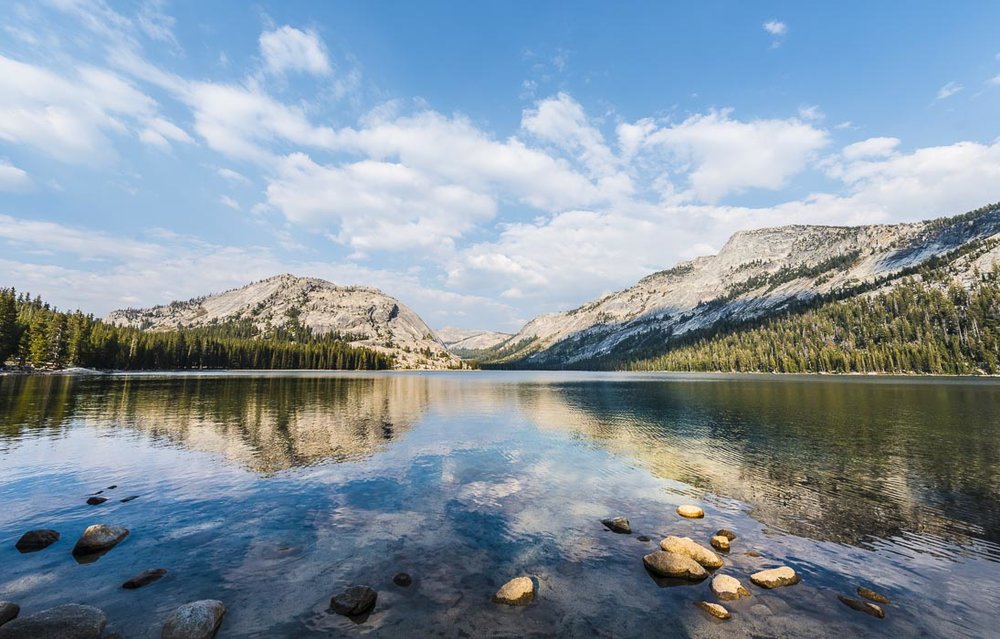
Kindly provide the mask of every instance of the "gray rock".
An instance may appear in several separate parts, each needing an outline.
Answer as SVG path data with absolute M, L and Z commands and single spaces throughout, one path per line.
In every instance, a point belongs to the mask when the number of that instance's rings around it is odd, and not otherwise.
M 621 534 L 631 534 L 632 531 L 628 519 L 620 516 L 614 518 L 604 519 L 601 523 L 613 532 Z
M 651 540 L 650 536 L 645 535 L 641 535 L 636 538 L 636 539 L 641 542 L 650 542 Z
M 875 617 L 883 620 L 885 616 L 883 609 L 879 606 L 869 602 L 851 598 L 842 595 L 838 595 L 838 599 L 844 604 L 852 609 Z
M 126 581 L 122 584 L 122 588 L 127 589 L 137 589 L 154 582 L 166 575 L 168 571 L 162 568 L 157 568 L 144 571 Z
M 129 535 L 129 530 L 123 527 L 109 526 L 102 524 L 96 524 L 87 528 L 77 542 L 73 550 L 73 556 L 81 557 L 98 554 L 109 550 L 119 543 Z
M 377 600 L 377 592 L 373 589 L 369 587 L 360 585 L 350 587 L 331 598 L 330 607 L 335 613 L 347 616 L 359 616 L 367 613 L 373 609 Z
M 17 604 L 10 602 L 0 601 L 0 626 L 1 626 L 14 619 L 19 615 L 20 608 Z
M 665 551 L 674 553 L 688 557 L 692 559 L 704 567 L 712 569 L 718 568 L 723 565 L 723 560 L 716 553 L 686 537 L 669 536 L 660 541 L 660 548 Z
M 397 574 L 393 577 L 393 581 L 397 586 L 404 587 L 409 587 L 412 583 L 412 578 L 408 573 L 402 572 Z
M 18 551 L 22 553 L 34 552 L 45 548 L 54 543 L 60 539 L 60 533 L 54 530 L 48 529 L 40 529 L 26 532 L 22 536 L 18 541 L 15 546 Z
M 173 611 L 164 624 L 161 633 L 161 639 L 210 639 L 215 636 L 226 612 L 226 608 L 222 602 L 217 600 L 201 600 L 182 605 Z
M 104 497 L 98 497 L 94 496 L 87 499 L 87 505 L 99 505 L 109 500 Z
M 785 566 L 781 567 L 765 570 L 752 574 L 750 578 L 753 583 L 764 588 L 774 588 L 792 585 L 799 583 L 800 578 L 792 568 Z
M 67 604 L 45 610 L 30 616 L 16 618 L 0 627 L 0 639 L 100 639 L 107 622 L 106 616 L 100 609 L 90 606 L 74 604 Z
M 534 584 L 530 577 L 522 576 L 513 579 L 509 581 L 500 588 L 494 596 L 493 601 L 497 603 L 519 606 L 527 605 L 533 600 L 534 594 Z
M 857 589 L 858 595 L 875 602 L 883 604 L 889 604 L 890 600 L 885 596 L 877 592 L 859 585 Z
M 706 578 L 708 574 L 703 567 L 691 558 L 674 553 L 660 550 L 649 554 L 643 557 L 643 561 L 647 569 L 658 576 L 698 581 Z

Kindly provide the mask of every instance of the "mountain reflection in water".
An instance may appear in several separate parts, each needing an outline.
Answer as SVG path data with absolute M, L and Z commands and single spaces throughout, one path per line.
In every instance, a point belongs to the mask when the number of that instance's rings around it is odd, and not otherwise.
M 220 636 L 294 636 L 350 630 L 324 611 L 334 583 L 380 578 L 380 609 L 364 627 L 390 636 L 411 627 L 422 635 L 533 634 L 643 636 L 662 626 L 663 614 L 679 620 L 678 636 L 714 636 L 722 630 L 690 605 L 708 586 L 660 592 L 641 569 L 641 555 L 652 547 L 604 531 L 598 519 L 615 513 L 629 516 L 638 534 L 706 536 L 718 527 L 733 527 L 739 534 L 725 569 L 735 574 L 787 562 L 804 574 L 803 584 L 776 594 L 758 592 L 725 630 L 733 636 L 778 635 L 982 634 L 1000 597 L 995 590 L 976 591 L 975 580 L 996 583 L 1000 568 L 1000 385 L 994 381 L 485 372 L 421 374 L 211 374 L 0 378 L 0 493 L 11 519 L 0 527 L 6 537 L 43 525 L 61 528 L 71 544 L 74 529 L 107 517 L 140 529 L 94 566 L 127 573 L 149 568 L 128 554 L 153 549 L 183 575 L 154 587 L 171 596 L 137 603 L 112 588 L 86 582 L 93 597 L 128 636 L 155 636 L 155 623 L 173 598 L 224 597 L 232 611 Z M 859 585 L 862 572 L 906 602 L 880 622 L 848 610 L 833 595 Z M 59 599 L 58 589 L 5 548 L 0 559 L 17 569 L 0 579 L 0 599 Z M 488 594 L 519 569 L 539 577 L 542 600 L 516 618 L 488 603 Z M 88 510 L 79 504 L 109 468 L 143 495 L 135 502 Z M 709 513 L 704 521 L 678 521 L 672 506 L 684 502 L 702 503 Z M 48 579 L 75 579 L 77 567 L 48 552 Z M 414 572 L 418 582 L 404 594 L 383 583 L 402 567 Z M 763 551 L 763 560 L 743 555 L 749 548 Z

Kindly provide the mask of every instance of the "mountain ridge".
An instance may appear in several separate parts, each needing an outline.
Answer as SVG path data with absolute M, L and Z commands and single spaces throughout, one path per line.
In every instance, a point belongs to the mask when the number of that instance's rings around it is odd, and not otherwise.
M 129 326 L 156 331 L 203 327 L 226 323 L 245 323 L 260 334 L 267 334 L 281 328 L 303 326 L 316 335 L 337 334 L 353 345 L 366 347 L 393 357 L 397 368 L 420 369 L 456 368 L 462 366 L 459 358 L 447 350 L 427 324 L 411 309 L 375 288 L 366 286 L 341 286 L 316 277 L 300 277 L 285 273 L 229 290 L 143 309 L 130 308 L 113 311 L 105 317 L 105 321 L 120 326 Z
M 601 362 L 634 360 L 647 356 L 650 349 L 664 348 L 681 335 L 721 325 L 751 321 L 816 300 L 863 293 L 873 286 L 893 286 L 907 271 L 978 241 L 997 237 L 1000 232 L 1000 205 L 992 204 L 958 216 L 911 223 L 855 226 L 793 225 L 736 232 L 715 255 L 694 258 L 646 276 L 630 287 L 604 296 L 568 311 L 540 315 L 526 324 L 515 335 L 480 356 L 481 361 L 494 365 L 533 368 L 594 367 Z M 967 285 L 973 281 L 972 269 L 987 270 L 1000 259 L 1000 248 L 992 246 L 955 276 Z

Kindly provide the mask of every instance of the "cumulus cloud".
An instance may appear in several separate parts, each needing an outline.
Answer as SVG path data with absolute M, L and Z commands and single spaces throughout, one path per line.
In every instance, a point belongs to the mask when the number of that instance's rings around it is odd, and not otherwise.
M 883 157 L 891 154 L 900 143 L 899 138 L 889 137 L 874 137 L 862 141 L 850 144 L 843 148 L 841 155 L 848 160 L 855 160 L 863 158 L 876 157 Z
M 264 60 L 265 70 L 270 73 L 279 74 L 289 71 L 299 71 L 315 75 L 327 75 L 331 69 L 324 44 L 317 34 L 311 30 L 305 31 L 286 25 L 274 30 L 262 33 L 259 39 L 260 52 Z
M 282 159 L 277 175 L 267 187 L 268 202 L 283 212 L 290 222 L 316 228 L 335 227 L 337 240 L 359 250 L 431 248 L 449 242 L 481 221 L 493 217 L 497 205 L 492 198 L 458 184 L 443 183 L 420 171 L 399 163 L 368 160 L 340 166 L 322 166 L 303 153 L 294 153 Z
M 25 192 L 31 190 L 34 186 L 32 180 L 26 171 L 13 165 L 7 161 L 0 159 L 0 192 Z
M 707 202 L 716 202 L 727 195 L 744 191 L 750 188 L 778 189 L 786 185 L 788 179 L 806 168 L 810 159 L 828 143 L 828 134 L 823 130 L 796 119 L 763 119 L 744 121 L 732 119 L 730 109 L 692 116 L 677 125 L 647 131 L 641 145 L 666 150 L 673 160 L 675 168 L 685 176 L 689 185 L 688 197 Z

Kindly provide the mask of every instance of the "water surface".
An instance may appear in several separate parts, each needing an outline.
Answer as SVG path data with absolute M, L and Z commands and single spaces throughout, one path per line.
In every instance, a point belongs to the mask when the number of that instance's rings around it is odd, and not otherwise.
M 273 373 L 0 378 L 0 599 L 19 601 L 25 614 L 65 602 L 92 603 L 107 612 L 111 627 L 127 637 L 157 637 L 163 620 L 176 605 L 200 598 L 220 598 L 229 608 L 219 637 L 400 636 L 760 636 L 990 636 L 1000 598 L 1000 383 L 990 380 L 486 372 L 345 374 Z M 802 574 L 803 583 L 727 604 L 734 619 L 718 622 L 691 605 L 712 598 L 708 583 L 660 588 L 644 570 L 641 559 L 666 534 L 689 536 L 704 543 L 721 526 L 739 534 L 721 572 L 744 579 L 755 570 L 785 564 Z M 124 525 L 133 531 L 126 541 L 91 565 L 74 562 L 69 550 L 84 527 L 97 522 Z M 362 624 L 325 612 L 331 595 L 357 582 L 379 590 L 377 609 Z M 537 578 L 538 598 L 527 608 L 500 607 L 489 600 L 503 582 L 524 573 Z M 851 594 L 861 584 L 889 595 L 886 620 L 870 618 L 839 604 L 836 594 Z M 21 555 L 12 546 L 25 529 L 59 529 L 63 540 L 41 552 Z M 168 568 L 169 576 L 138 591 L 124 591 L 122 581 L 153 566 Z M 617 513 L 630 518 L 635 536 L 607 532 L 598 520 Z M 697 503 L 707 510 L 704 520 L 681 520 L 673 510 L 680 503 Z M 404 590 L 391 582 L 399 570 L 413 574 L 414 584 Z M 101 489 L 110 500 L 99 506 L 85 505 L 87 496 Z

